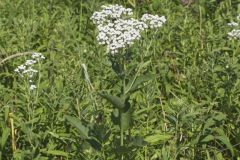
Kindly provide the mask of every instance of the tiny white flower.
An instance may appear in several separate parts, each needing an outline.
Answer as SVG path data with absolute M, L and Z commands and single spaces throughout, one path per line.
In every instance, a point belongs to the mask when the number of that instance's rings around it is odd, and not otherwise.
M 31 91 L 37 88 L 36 87 L 36 86 L 32 84 L 32 86 L 31 84 L 29 89 L 31 90 Z
M 151 28 L 163 27 L 162 26 L 166 21 L 166 20 L 165 16 L 163 16 L 159 17 L 158 15 L 144 14 L 141 19 L 141 21 L 146 22 L 144 23 L 149 24 L 147 25 Z
M 240 20 L 240 13 L 237 17 L 237 20 Z
M 32 58 L 35 59 L 39 60 L 40 59 L 45 59 L 45 57 L 40 53 L 35 52 L 32 54 Z
M 227 23 L 228 26 L 233 26 L 231 27 L 238 26 L 238 23 L 234 22 Z
M 26 66 L 30 66 L 36 63 L 38 61 L 34 60 L 30 59 L 32 60 L 26 60 L 25 64 Z
M 20 70 L 24 70 L 26 67 L 27 66 L 21 65 L 17 68 Z
M 17 67 L 14 71 L 18 73 L 19 73 L 19 69 Z

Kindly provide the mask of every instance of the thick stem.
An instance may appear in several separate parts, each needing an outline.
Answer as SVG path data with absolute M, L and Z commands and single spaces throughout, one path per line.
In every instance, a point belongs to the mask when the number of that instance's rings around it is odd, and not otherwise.
M 121 130 L 120 141 L 120 145 L 123 146 L 124 144 L 124 132 L 121 126 Z
M 126 78 L 126 74 L 125 76 L 126 72 L 125 74 L 126 69 L 125 62 L 125 58 L 123 55 L 122 64 L 123 71 L 122 72 L 123 76 L 122 83 L 122 94 L 123 98 L 125 94 Z M 120 120 L 120 131 L 121 129 L 120 133 L 121 131 L 120 135 L 121 139 L 120 137 L 120 145 L 123 146 L 124 144 L 124 132 L 122 126 L 122 120 Z M 119 111 L 120 115 L 120 119 L 121 119 L 122 113 L 122 111 Z

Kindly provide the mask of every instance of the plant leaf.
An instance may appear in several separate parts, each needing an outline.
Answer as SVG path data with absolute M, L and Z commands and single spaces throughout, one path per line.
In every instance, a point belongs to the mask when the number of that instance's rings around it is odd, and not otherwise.
M 223 144 L 225 144 L 230 151 L 233 156 L 234 154 L 233 147 L 229 140 L 227 136 L 226 135 L 224 136 L 216 136 L 216 139 L 220 140 Z
M 114 108 L 111 114 L 111 119 L 114 125 L 119 125 L 120 123 L 120 119 L 119 110 L 116 108 Z
M 83 125 L 81 121 L 77 118 L 71 116 L 65 115 L 65 118 L 69 121 L 72 126 L 76 127 L 80 134 L 81 138 L 85 139 L 89 139 L 90 138 L 88 134 L 89 132 L 89 128 Z
M 213 135 L 209 135 L 205 137 L 200 141 L 204 143 L 207 142 L 211 141 L 215 139 Z
M 130 144 L 133 146 L 138 147 L 142 147 L 148 144 L 146 143 L 148 142 L 145 142 L 143 137 L 139 136 L 135 136 L 137 137 L 132 137 Z
M 153 79 L 153 75 L 149 74 L 145 74 L 147 75 L 143 75 L 136 78 L 135 77 L 131 78 L 126 87 L 126 89 L 125 94 L 129 93 L 133 93 L 134 92 L 138 89 L 139 85 L 143 84 L 143 83 L 148 81 L 152 79 Z
M 221 113 L 217 113 L 219 114 L 215 116 L 214 117 L 215 120 L 220 121 L 225 120 L 227 117 L 225 114 L 220 112 Z
M 111 95 L 103 94 L 100 93 L 100 97 L 101 96 L 109 101 L 115 108 L 122 109 L 125 107 L 125 100 L 122 98 L 115 96 Z
M 61 156 L 68 157 L 69 154 L 66 152 L 58 150 L 45 150 L 47 151 L 43 150 L 40 152 L 47 154 L 58 156 Z
M 122 127 L 123 131 L 125 131 L 131 127 L 132 119 L 132 114 L 130 113 L 132 113 L 130 108 L 127 108 L 129 109 L 125 112 L 122 112 L 120 115 L 121 129 Z
M 1 140 L 1 149 L 3 150 L 7 141 L 8 138 L 10 134 L 10 129 L 8 128 L 4 128 L 2 133 Z
M 173 136 L 169 134 L 154 134 L 149 136 L 148 136 L 144 138 L 145 141 L 151 144 L 155 145 L 163 142 L 168 140 Z
M 224 144 L 226 145 L 226 146 L 230 151 L 233 156 L 234 154 L 234 150 L 232 144 L 231 144 L 229 139 L 222 129 L 216 129 L 216 131 L 219 135 L 219 136 L 214 137 L 219 140 Z

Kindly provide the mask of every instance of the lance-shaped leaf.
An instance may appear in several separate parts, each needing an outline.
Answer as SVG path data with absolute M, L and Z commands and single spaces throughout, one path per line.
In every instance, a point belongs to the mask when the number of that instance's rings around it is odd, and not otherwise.
M 148 81 L 153 79 L 154 76 L 151 74 L 145 74 L 147 75 L 142 75 L 138 77 L 134 77 L 130 79 L 126 87 L 125 94 L 130 93 L 132 93 L 139 89 L 139 85 L 143 84 L 144 82 L 148 82 Z
M 3 150 L 5 147 L 7 141 L 10 134 L 10 129 L 8 128 L 3 128 L 3 130 L 0 143 L 1 143 L 1 149 Z
M 138 147 L 142 147 L 148 144 L 145 140 L 144 142 L 144 138 L 140 136 L 134 136 L 136 137 L 131 137 L 130 142 L 130 146 Z
M 69 153 L 59 150 L 49 150 L 44 149 L 40 150 L 42 153 L 55 156 L 59 156 L 68 157 L 69 155 Z
M 122 112 L 121 111 L 120 118 L 121 129 L 124 131 L 130 128 L 132 123 L 132 111 L 130 107 L 130 103 L 127 103 L 126 106 L 126 110 Z
M 150 135 L 144 138 L 145 141 L 153 145 L 159 144 L 163 142 L 167 141 L 172 138 L 172 135 L 168 134 L 152 134 L 154 135 Z
M 122 109 L 125 107 L 125 100 L 126 99 L 115 96 L 111 95 L 103 94 L 100 93 L 100 97 L 101 96 L 109 101 L 115 108 Z
M 215 139 L 216 138 L 212 135 L 209 135 L 205 137 L 201 140 L 201 142 L 206 143 L 207 143 Z
M 234 150 L 233 146 L 230 141 L 228 137 L 224 132 L 222 129 L 218 128 L 215 129 L 215 131 L 220 135 L 215 137 L 215 138 L 220 141 L 224 144 L 226 145 L 227 149 L 229 149 L 232 155 L 234 156 Z
M 82 124 L 82 122 L 77 118 L 71 116 L 65 115 L 65 118 L 69 121 L 72 126 L 76 127 L 80 134 L 81 138 L 85 139 L 89 139 L 90 138 L 89 135 L 89 128 Z
M 120 117 L 119 113 L 120 114 L 118 109 L 117 108 L 113 109 L 113 110 L 111 114 L 111 119 L 114 125 L 120 125 L 120 119 L 119 115 Z

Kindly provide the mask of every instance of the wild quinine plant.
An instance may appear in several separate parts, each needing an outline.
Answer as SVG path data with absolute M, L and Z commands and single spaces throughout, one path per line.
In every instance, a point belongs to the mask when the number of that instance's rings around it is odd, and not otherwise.
M 27 85 L 29 90 L 32 91 L 35 89 L 36 89 L 36 85 L 34 83 L 33 79 L 36 74 L 37 72 L 38 74 L 38 70 L 37 70 L 33 68 L 36 63 L 40 64 L 40 61 L 46 58 L 40 53 L 33 52 L 31 58 L 31 59 L 25 61 L 25 63 L 20 65 L 14 70 L 20 77 L 25 78 L 24 80 L 26 80 L 26 81 L 28 85 Z
M 151 79 L 151 76 L 139 76 L 136 74 L 132 76 L 127 73 L 131 72 L 128 70 L 126 60 L 127 62 L 127 49 L 137 40 L 141 39 L 141 32 L 150 29 L 158 28 L 162 27 L 166 20 L 165 16 L 158 17 L 158 15 L 144 14 L 140 20 L 136 19 L 132 17 L 133 13 L 132 9 L 124 7 L 120 5 L 103 5 L 101 11 L 94 12 L 91 18 L 93 23 L 97 25 L 98 32 L 97 39 L 100 45 L 105 45 L 109 54 L 110 61 L 112 62 L 112 68 L 118 75 L 121 87 L 119 94 L 115 95 L 100 93 L 100 95 L 108 100 L 115 107 L 112 114 L 113 122 L 119 126 L 121 134 L 120 135 L 120 143 L 123 147 L 124 137 L 124 131 L 130 128 L 131 124 L 132 113 L 131 113 L 133 109 L 129 101 L 130 95 L 136 91 L 141 84 Z
M 26 60 L 25 63 L 22 64 L 17 67 L 14 71 L 19 75 L 21 79 L 24 83 L 22 86 L 20 82 L 20 88 L 23 89 L 24 93 L 27 93 L 26 97 L 27 103 L 27 109 L 29 114 L 28 116 L 29 120 L 34 117 L 34 111 L 35 107 L 34 103 L 36 102 L 38 98 L 38 94 L 37 87 L 38 87 L 40 83 L 41 75 L 39 71 L 41 67 L 41 61 L 45 59 L 44 55 L 40 53 L 34 52 L 31 55 L 31 59 Z M 38 78 L 36 81 L 36 77 L 38 74 Z M 36 66 L 37 64 L 37 68 Z
M 132 117 L 133 107 L 130 102 L 130 96 L 135 92 L 140 89 L 144 82 L 147 82 L 153 78 L 150 74 L 144 75 L 139 75 L 139 72 L 142 66 L 137 66 L 137 70 L 133 70 L 128 66 L 132 63 L 129 60 L 128 50 L 134 43 L 136 41 L 141 39 L 141 33 L 147 30 L 161 28 L 166 21 L 165 15 L 160 17 L 158 15 L 144 14 L 139 20 L 134 18 L 132 9 L 121 6 L 122 5 L 115 5 L 107 5 L 101 6 L 102 10 L 94 12 L 91 19 L 96 26 L 97 26 L 98 34 L 96 38 L 99 44 L 106 46 L 107 56 L 111 62 L 113 71 L 117 74 L 117 80 L 118 84 L 116 87 L 116 92 L 119 92 L 114 94 L 112 93 L 100 92 L 99 95 L 104 98 L 108 101 L 113 105 L 113 109 L 111 117 L 113 122 L 120 130 L 120 146 L 123 147 L 125 138 L 124 134 L 126 130 L 130 129 L 132 124 Z M 66 115 L 67 120 L 72 124 L 78 128 L 83 138 L 92 140 L 95 138 L 87 136 L 89 132 L 93 133 L 90 128 L 85 127 L 81 122 L 74 118 Z M 75 123 L 78 121 L 78 124 Z

